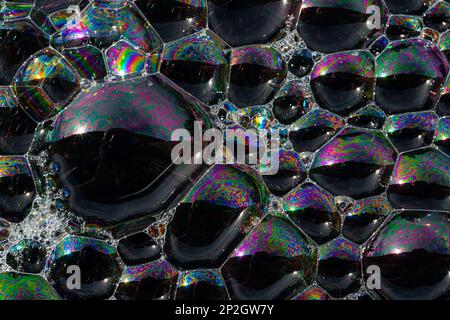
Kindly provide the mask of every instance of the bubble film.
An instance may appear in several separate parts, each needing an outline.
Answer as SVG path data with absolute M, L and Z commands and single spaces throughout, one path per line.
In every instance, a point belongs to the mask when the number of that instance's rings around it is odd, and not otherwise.
M 176 210 L 174 218 L 168 227 L 165 250 L 168 260 L 177 267 L 186 268 L 209 268 L 220 267 L 234 248 L 244 237 L 260 220 L 268 203 L 267 191 L 260 178 L 255 176 L 255 172 L 237 167 L 222 165 L 215 165 L 207 174 L 187 195 L 182 201 Z M 206 222 L 211 220 L 215 221 L 213 225 Z
M 359 52 L 340 53 L 328 55 L 316 65 L 311 75 L 311 86 L 317 103 L 322 107 L 336 113 L 343 115 L 347 115 L 351 112 L 362 107 L 372 99 L 373 95 L 374 78 L 375 66 L 374 61 L 369 53 Z
M 209 32 L 193 35 L 166 45 L 163 52 L 163 56 L 161 66 L 161 72 L 180 86 L 204 102 L 210 104 L 214 104 L 225 98 L 230 69 L 230 54 L 227 46 L 222 40 L 212 33 Z
M 226 291 L 224 282 L 219 272 L 212 270 L 196 270 L 194 271 L 190 271 L 184 272 L 179 276 L 177 284 L 176 297 L 177 300 L 200 300 L 204 299 L 211 300 L 224 300 L 228 299 L 228 295 Z
M 124 41 L 120 41 L 109 48 L 106 54 L 109 69 L 113 75 L 120 76 L 135 75 L 133 74 L 141 73 L 144 69 L 145 62 L 146 58 L 144 54 L 126 42 Z
M 438 100 L 440 90 L 448 73 L 448 63 L 445 57 L 433 43 L 419 39 L 412 40 L 404 40 L 393 43 L 381 54 L 377 57 L 376 82 L 376 102 L 385 111 L 389 113 L 401 113 L 411 111 L 419 111 L 431 109 L 435 106 Z
M 387 36 L 392 40 L 399 40 L 407 38 L 411 38 L 419 36 L 422 30 L 422 23 L 420 19 L 416 17 L 396 16 L 391 16 L 389 20 L 388 25 L 386 32 Z
M 385 130 L 389 138 L 399 151 L 404 151 L 410 149 L 416 149 L 431 144 L 433 139 L 435 129 L 439 118 L 433 113 L 414 113 L 412 114 L 407 114 L 390 117 L 386 123 Z
M 439 123 L 436 133 L 436 136 L 434 142 L 439 148 L 440 150 L 444 152 L 448 155 L 450 155 L 450 117 L 445 117 L 447 118 L 442 118 Z
M 185 308 L 204 300 L 275 299 L 298 300 L 449 299 L 448 222 L 450 209 L 449 148 L 450 85 L 448 67 L 450 54 L 449 1 L 429 0 L 3 0 L 0 5 L 0 300 L 175 300 Z
M 277 98 L 273 102 L 273 108 L 272 108 L 274 116 L 281 124 L 288 125 L 296 121 L 297 120 L 308 111 L 312 104 L 311 100 L 311 95 L 307 90 L 302 82 L 296 81 L 291 81 L 284 87 Z
M 353 292 L 357 291 L 360 287 L 361 268 L 360 257 L 360 251 L 358 246 L 342 238 L 338 238 L 321 246 L 318 251 L 319 262 L 317 280 L 318 284 L 326 290 L 334 297 L 343 297 Z
M 327 300 L 331 300 L 331 297 L 324 290 L 317 286 L 314 286 L 310 288 L 305 290 L 295 297 L 294 296 L 293 300 L 302 300 L 300 301 L 307 300 L 321 300 L 319 301 Z
M 95 80 L 99 80 L 104 79 L 107 73 L 104 61 L 102 52 L 98 49 L 92 46 L 84 46 L 79 48 L 65 49 L 63 52 L 64 57 L 67 59 L 76 70 L 82 79 Z
M 171 264 L 164 260 L 160 260 L 150 263 L 126 268 L 123 273 L 118 287 L 115 294 L 115 298 L 119 300 L 142 300 L 163 299 L 167 299 L 173 296 L 176 287 L 177 277 L 177 271 Z
M 316 155 L 311 167 L 310 175 L 313 180 L 336 195 L 344 195 L 356 198 L 361 198 L 382 193 L 386 186 L 395 163 L 396 155 L 395 151 L 381 134 L 374 133 L 357 129 L 349 128 L 343 131 L 333 140 L 322 148 Z
M 318 51 L 327 53 L 364 47 L 381 34 L 385 26 L 387 18 L 387 12 L 384 2 L 376 0 L 357 0 L 353 1 L 339 0 L 327 1 L 329 0 L 304 0 L 302 3 L 302 8 L 297 28 L 300 35 L 311 49 Z M 371 9 L 373 5 L 377 6 L 378 22 L 374 29 L 371 24 L 375 22 L 370 19 L 371 14 L 375 13 Z
M 296 122 L 290 127 L 289 138 L 295 149 L 300 152 L 305 151 L 315 151 L 332 138 L 344 125 L 344 120 L 340 117 L 327 111 L 320 109 L 314 109 Z
M 286 64 L 278 51 L 271 47 L 263 46 L 250 46 L 233 50 L 231 60 L 231 69 L 230 82 L 228 94 L 228 99 L 239 107 L 264 104 L 270 101 L 280 89 L 283 82 L 286 76 Z
M 381 273 L 381 290 L 375 290 L 376 294 L 385 299 L 422 299 L 426 300 L 440 298 L 444 298 L 448 293 L 449 279 L 448 275 L 449 239 L 450 226 L 448 213 L 420 211 L 405 211 L 396 213 L 374 238 L 364 255 L 364 267 L 375 265 L 379 266 Z
M 283 298 L 291 296 L 294 289 L 305 287 L 312 282 L 315 271 L 316 250 L 311 246 L 311 242 L 288 221 L 277 217 L 268 217 L 255 229 L 247 237 L 236 249 L 226 264 L 221 268 L 232 299 L 266 299 Z M 264 268 L 269 263 L 273 265 L 271 269 Z
M 390 203 L 385 199 L 381 197 L 377 197 L 375 198 L 370 198 L 358 201 L 350 212 L 346 216 L 343 223 L 342 234 L 348 239 L 358 244 L 362 244 L 374 233 L 391 211 Z
M 406 153 L 400 156 L 394 169 L 391 183 L 388 190 L 389 199 L 394 208 L 423 209 L 448 210 L 450 207 L 450 160 L 448 156 L 434 149 L 428 148 Z
M 18 273 L 11 272 L 9 273 L 0 273 L 0 300 L 59 300 L 61 299 L 54 289 L 49 285 L 45 279 L 37 275 L 20 274 Z
M 341 224 L 341 219 L 332 197 L 326 192 L 315 185 L 310 183 L 307 183 L 292 191 L 286 195 L 283 201 L 283 206 L 284 210 L 293 221 L 307 234 L 318 243 L 323 243 L 334 238 L 339 235 Z
M 111 296 L 118 281 L 122 270 L 117 258 L 117 252 L 115 248 L 100 240 L 83 237 L 70 236 L 61 241 L 54 249 L 48 261 L 47 269 L 47 275 L 50 283 L 63 298 L 78 299 L 105 299 Z M 69 266 L 78 266 L 81 274 L 81 282 L 79 290 L 73 290 L 67 285 L 71 283 L 69 278 L 73 271 Z

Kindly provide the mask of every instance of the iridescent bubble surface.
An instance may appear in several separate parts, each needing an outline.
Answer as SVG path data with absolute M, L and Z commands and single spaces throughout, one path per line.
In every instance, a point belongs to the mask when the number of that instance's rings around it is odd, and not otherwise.
M 418 113 L 404 114 L 390 117 L 387 121 L 384 129 L 392 143 L 393 143 L 400 152 L 425 146 L 431 144 L 438 121 L 438 117 L 433 113 Z
M 319 247 L 318 252 L 319 262 L 317 278 L 317 283 L 334 297 L 343 297 L 353 292 L 357 291 L 360 287 L 361 268 L 360 255 L 360 251 L 358 246 L 342 238 L 338 238 L 327 243 Z
M 45 49 L 33 56 L 20 68 L 14 79 L 14 83 L 13 87 L 18 99 L 25 110 L 28 113 L 37 121 L 43 121 L 53 116 L 62 110 L 73 98 L 80 88 L 79 83 L 79 77 L 76 72 L 60 54 L 51 49 Z
M 313 300 L 317 300 L 322 301 L 327 300 L 331 300 L 331 296 L 318 286 L 314 286 L 310 288 L 305 290 L 292 299 L 295 300 L 306 301 Z
M 122 38 L 125 39 L 145 52 L 150 52 L 162 45 L 162 41 L 153 29 L 144 19 L 140 14 L 134 4 L 121 1 L 119 2 L 107 2 L 99 0 L 95 0 L 73 21 L 51 37 L 51 42 L 55 47 L 62 48 L 67 48 L 76 47 L 85 44 L 91 44 L 102 48 L 106 48 Z
M 395 150 L 393 149 L 383 135 L 360 129 L 348 128 L 343 131 L 334 139 L 318 151 L 311 167 L 310 173 L 310 177 L 320 185 L 331 192 L 336 195 L 344 195 L 356 198 L 362 198 L 382 193 L 387 184 L 395 162 L 396 156 Z
M 192 133 L 194 120 L 203 121 L 203 126 L 206 130 L 210 124 L 203 110 L 203 105 L 176 87 L 161 75 L 94 86 L 82 92 L 68 108 L 53 120 L 53 127 L 45 132 L 43 148 L 48 148 L 52 161 L 59 164 L 61 169 L 58 174 L 60 185 L 70 191 L 68 202 L 69 207 L 75 214 L 99 225 L 112 228 L 117 235 L 129 232 L 147 223 L 152 215 L 167 207 L 192 185 L 188 178 L 194 178 L 206 170 L 206 166 L 189 164 L 174 166 L 171 157 L 172 148 L 176 143 L 171 141 L 171 134 L 175 129 L 185 128 Z M 154 184 L 155 180 L 166 182 Z M 151 153 L 157 157 L 147 157 Z
M 118 260 L 116 248 L 100 240 L 83 237 L 68 236 L 54 248 L 48 261 L 47 268 L 47 276 L 51 284 L 60 295 L 66 299 L 105 299 L 110 297 L 113 293 L 116 285 L 119 280 L 122 270 Z M 70 266 L 78 266 L 80 271 L 80 289 L 75 290 L 70 286 L 73 280 L 69 277 L 75 272 Z
M 91 80 L 96 80 L 103 79 L 106 75 L 107 72 L 103 58 L 102 52 L 98 49 L 92 46 L 84 46 L 77 48 L 69 49 L 65 49 L 63 52 L 64 57 L 66 58 L 77 71 L 81 78 Z
M 323 109 L 314 109 L 291 125 L 289 132 L 289 138 L 295 149 L 300 152 L 307 151 L 315 151 L 328 141 L 346 124 L 342 118 Z
M 268 194 L 262 180 L 247 168 L 243 168 L 226 165 L 215 165 L 203 178 L 186 196 L 178 206 L 173 220 L 169 225 L 164 250 L 169 262 L 178 267 L 185 268 L 209 268 L 220 267 L 231 252 L 235 247 L 255 225 L 263 215 L 268 202 Z
M 383 298 L 388 299 L 410 299 L 427 300 L 448 297 L 448 291 L 450 279 L 448 274 L 449 266 L 450 244 L 449 236 L 450 232 L 450 223 L 448 213 L 436 212 L 430 212 L 426 211 L 409 211 L 397 212 L 387 224 L 383 227 L 370 244 L 364 255 L 364 268 L 373 265 L 378 266 L 381 272 L 381 282 L 380 289 L 368 289 Z
M 55 290 L 49 285 L 45 279 L 38 275 L 33 275 L 10 272 L 0 273 L 0 300 L 61 300 L 61 299 Z
M 436 136 L 434 142 L 437 147 L 442 151 L 446 153 L 446 154 L 450 156 L 450 117 L 445 117 L 447 118 L 442 118 L 439 123 L 436 133 Z
M 392 43 L 386 50 L 377 57 L 376 82 L 376 102 L 383 110 L 389 113 L 401 113 L 411 111 L 419 111 L 431 109 L 435 106 L 438 101 L 440 90 L 448 74 L 448 63 L 445 57 L 433 43 L 415 38 L 414 40 L 404 40 Z
M 392 181 L 388 189 L 388 194 L 390 202 L 394 208 L 447 210 L 450 208 L 450 158 L 444 154 L 432 148 L 428 148 L 410 152 L 400 155 L 393 172 Z
M 164 260 L 159 260 L 154 262 L 126 268 L 123 273 L 114 297 L 119 300 L 143 300 L 164 299 L 168 299 L 172 297 L 176 287 L 177 275 L 177 271 L 171 264 Z
M 282 196 L 300 184 L 306 177 L 306 170 L 298 154 L 289 150 L 282 149 L 278 150 L 273 150 L 278 153 L 279 169 L 274 175 L 264 175 L 263 178 L 270 191 L 277 196 Z M 266 166 L 260 166 L 260 172 L 265 173 L 271 169 Z
M 283 60 L 281 54 L 276 50 L 271 47 L 265 46 L 250 46 L 233 50 L 231 61 L 231 71 L 228 95 L 229 100 L 239 107 L 264 104 L 270 101 L 280 89 L 283 82 L 286 76 L 286 64 Z
M 425 25 L 431 28 L 440 32 L 444 32 L 448 30 L 450 25 L 450 4 L 445 1 L 440 1 L 434 6 L 429 10 L 426 13 L 423 18 Z
M 306 237 L 287 220 L 276 217 L 267 217 L 259 226 L 255 228 L 237 248 L 222 268 L 222 273 L 226 282 L 232 299 L 283 299 L 293 295 L 294 290 L 303 288 L 312 283 L 315 272 L 317 251 Z M 267 268 L 270 264 L 271 268 Z
M 143 71 L 146 59 L 145 55 L 141 51 L 136 49 L 131 45 L 124 41 L 119 41 L 108 49 L 106 55 L 108 67 L 113 75 L 120 76 L 134 75 Z
M 422 28 L 422 23 L 420 19 L 416 17 L 398 16 L 391 16 L 388 22 L 388 26 L 386 30 L 386 35 L 392 40 L 399 40 L 403 39 L 416 37 L 420 35 Z
M 193 35 L 171 43 L 164 47 L 163 55 L 161 65 L 161 73 L 165 75 L 187 91 L 204 102 L 210 104 L 216 103 L 225 98 L 230 69 L 230 54 L 228 46 L 219 38 L 210 32 L 206 32 Z
M 177 284 L 176 297 L 177 300 L 227 300 L 228 296 L 223 279 L 218 271 L 212 270 L 196 270 L 192 271 L 188 271 L 184 272 L 179 276 Z
M 342 234 L 348 239 L 358 244 L 364 243 L 374 233 L 391 211 L 390 203 L 385 199 L 381 197 L 375 197 L 361 200 L 357 202 L 352 210 L 346 216 L 344 220 Z
M 387 11 L 383 1 L 373 0 L 357 0 L 353 1 L 337 0 L 332 1 L 326 0 L 303 0 L 301 13 L 297 28 L 300 35 L 312 50 L 328 53 L 344 50 L 363 48 L 380 35 L 385 26 L 387 18 Z M 371 19 L 372 14 L 377 14 L 379 19 L 376 22 Z M 375 5 L 379 9 L 373 9 Z
M 351 112 L 362 107 L 372 100 L 373 96 L 373 92 L 375 67 L 374 61 L 371 55 L 362 51 L 354 51 L 356 52 L 339 53 L 328 55 L 315 66 L 311 76 L 311 86 L 316 100 L 319 105 L 324 108 L 341 115 L 347 115 Z
M 293 221 L 307 234 L 318 243 L 323 243 L 338 236 L 340 231 L 341 221 L 338 211 L 331 196 L 325 191 L 310 183 L 306 183 L 287 194 L 284 198 L 283 203 L 284 210 Z

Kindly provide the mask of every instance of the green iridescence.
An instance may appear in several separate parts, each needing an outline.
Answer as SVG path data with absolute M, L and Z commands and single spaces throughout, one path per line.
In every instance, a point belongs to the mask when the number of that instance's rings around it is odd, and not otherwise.
M 57 293 L 43 277 L 36 275 L 22 274 L 10 272 L 0 273 L 0 300 L 62 300 Z

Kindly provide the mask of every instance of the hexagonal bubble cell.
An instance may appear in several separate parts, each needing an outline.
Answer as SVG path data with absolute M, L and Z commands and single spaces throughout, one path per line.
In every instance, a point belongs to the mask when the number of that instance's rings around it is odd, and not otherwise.
M 347 214 L 343 223 L 343 235 L 348 239 L 358 244 L 363 244 L 377 229 L 391 212 L 391 208 L 389 202 L 384 197 L 376 197 L 374 198 L 369 198 L 358 201 L 352 210 Z
M 391 141 L 400 152 L 423 147 L 432 143 L 436 127 L 438 122 L 438 118 L 436 114 L 429 112 L 422 113 L 415 113 L 398 115 L 388 118 L 384 129 Z
M 275 174 L 263 175 L 263 178 L 270 191 L 277 196 L 282 196 L 294 188 L 302 182 L 303 182 L 307 175 L 307 171 L 301 160 L 300 156 L 296 153 L 292 151 L 283 149 L 273 150 L 270 151 L 278 153 L 279 170 Z M 270 173 L 270 168 L 266 165 L 261 165 L 259 169 L 259 173 Z
M 101 51 L 93 46 L 88 45 L 82 47 L 67 49 L 63 50 L 62 54 L 78 73 L 82 79 L 95 80 L 100 80 L 104 78 L 107 74 L 105 63 L 102 51 Z
M 36 153 L 40 150 L 47 150 L 51 161 L 60 168 L 56 175 L 57 188 L 62 187 L 67 191 L 68 208 L 91 223 L 111 229 L 118 237 L 145 227 L 153 220 L 152 216 L 166 209 L 189 189 L 195 179 L 207 169 L 207 165 L 174 165 L 172 158 L 172 148 L 178 143 L 171 140 L 171 133 L 178 129 L 185 129 L 193 135 L 194 121 L 202 121 L 204 130 L 211 127 L 209 119 L 204 111 L 205 106 L 175 86 L 161 75 L 134 79 L 134 80 L 95 85 L 84 91 L 67 108 L 44 127 L 44 131 L 38 138 Z
M 312 50 L 328 53 L 365 47 L 382 34 L 386 23 L 388 12 L 384 2 L 379 0 L 357 0 L 353 1 L 339 0 L 304 0 L 302 3 L 302 8 L 297 28 L 300 35 Z
M 423 27 L 422 22 L 419 17 L 397 16 L 391 16 L 389 19 L 388 26 L 386 30 L 386 35 L 392 40 L 399 40 L 409 38 L 418 37 L 421 32 Z
M 262 2 L 258 1 L 222 0 L 208 0 L 208 13 L 209 17 L 208 22 L 210 28 L 229 44 L 235 47 L 252 44 L 262 44 L 278 38 L 294 26 L 297 13 L 301 1 L 295 0 L 286 0 L 282 1 L 270 0 Z
M 80 79 L 78 74 L 66 60 L 57 52 L 52 49 L 48 48 L 39 52 L 33 56 L 24 63 L 14 78 L 13 87 L 18 99 L 25 110 L 28 113 L 37 121 L 42 121 L 56 114 L 69 104 L 75 95 L 80 89 Z
M 109 1 L 95 0 L 88 5 L 76 18 L 51 37 L 51 42 L 54 47 L 59 48 L 67 48 L 76 47 L 87 44 L 91 44 L 103 49 L 107 48 L 120 39 L 124 39 L 145 52 L 150 52 L 161 46 L 162 42 L 158 35 L 143 17 L 133 3 L 121 1 Z
M 450 19 L 450 4 L 445 1 L 440 1 L 429 10 L 426 13 L 423 17 L 424 24 L 429 27 L 439 32 L 444 32 L 449 29 Z
M 222 273 L 228 287 L 229 292 L 232 299 L 243 299 L 260 300 L 281 299 L 293 297 L 296 290 L 301 290 L 312 284 L 316 270 L 317 249 L 313 247 L 312 242 L 297 229 L 291 222 L 279 217 L 267 216 L 259 226 L 255 228 L 235 250 L 222 268 Z
M 17 223 L 23 220 L 29 214 L 36 193 L 33 179 L 30 168 L 25 158 L 21 157 L 1 156 L 0 159 L 0 197 L 2 200 L 0 204 L 0 217 L 12 222 Z
M 117 258 L 117 253 L 116 248 L 100 240 L 83 237 L 73 236 L 69 236 L 56 245 L 49 259 L 48 264 L 47 276 L 51 284 L 60 295 L 66 299 L 104 299 L 108 298 L 113 294 L 122 272 L 122 268 Z M 71 276 L 77 272 L 80 276 L 80 289 L 73 290 Z
M 154 262 L 126 268 L 123 273 L 119 284 L 115 293 L 115 298 L 118 300 L 152 300 L 173 299 L 177 283 L 178 272 L 172 265 L 165 260 L 159 260 Z
M 305 233 L 319 244 L 324 243 L 338 236 L 340 232 L 341 224 L 341 218 L 332 197 L 325 191 L 311 183 L 306 183 L 292 191 L 285 196 L 283 202 L 283 206 L 284 210 L 293 222 L 305 232 Z
M 310 172 L 310 177 L 320 185 L 331 192 L 336 195 L 343 195 L 353 197 L 359 199 L 382 193 L 386 188 L 396 160 L 396 153 L 394 149 L 382 134 L 361 129 L 348 128 L 343 130 L 340 134 L 318 151 L 312 164 Z
M 319 264 L 318 269 L 317 280 L 318 284 L 334 297 L 343 297 L 351 293 L 358 291 L 361 285 L 360 281 L 361 275 L 361 263 L 360 250 L 358 246 L 342 238 L 337 238 L 319 247 L 318 252 Z
M 143 72 L 145 67 L 146 57 L 144 53 L 134 47 L 126 41 L 119 41 L 110 47 L 106 52 L 107 66 L 108 64 L 109 69 L 113 76 L 118 76 L 123 77 L 125 76 L 136 75 Z
M 376 102 L 382 109 L 388 113 L 399 113 L 428 110 L 433 108 L 437 104 L 441 88 L 444 83 L 448 73 L 448 63 L 444 55 L 437 46 L 430 42 L 420 39 L 413 39 L 411 40 L 403 40 L 392 43 L 386 50 L 377 57 L 376 82 Z
M 207 13 L 206 0 L 167 0 L 163 1 L 155 0 L 136 0 L 135 4 L 141 11 L 165 42 L 173 41 L 182 38 L 198 31 L 205 27 L 206 27 Z
M 279 122 L 285 125 L 291 124 L 297 120 L 302 116 L 308 111 L 312 104 L 312 98 L 304 83 L 299 81 L 289 81 L 283 88 L 280 92 L 278 96 L 273 102 L 273 106 L 272 110 L 275 117 Z
M 180 203 L 176 210 L 175 215 L 168 227 L 164 250 L 168 260 L 172 264 L 183 269 L 202 268 L 217 268 L 221 266 L 227 257 L 235 247 L 255 225 L 262 217 L 268 204 L 268 192 L 261 178 L 253 171 L 245 167 L 225 165 L 217 165 L 211 168 L 208 172 Z
M 332 138 L 345 124 L 344 119 L 323 109 L 316 108 L 305 115 L 289 127 L 289 138 L 295 150 L 300 152 L 311 151 L 311 152 L 315 151 Z
M 231 69 L 230 82 L 228 94 L 228 99 L 238 107 L 243 107 L 266 104 L 276 95 L 287 75 L 286 64 L 282 58 L 281 54 L 273 48 L 268 46 L 250 46 L 233 50 L 231 61 Z
M 450 279 L 448 273 L 450 249 L 449 236 L 450 230 L 449 213 L 425 211 L 404 211 L 396 212 L 392 218 L 381 229 L 372 240 L 364 254 L 363 262 L 364 270 L 370 269 L 379 271 L 380 281 L 376 286 L 373 280 L 368 278 L 371 274 L 365 273 L 367 283 L 366 287 L 376 295 L 384 299 L 415 300 L 425 300 L 443 298 L 448 298 Z
M 317 102 L 320 106 L 331 111 L 342 115 L 346 115 L 364 106 L 372 100 L 374 91 L 374 82 L 375 64 L 371 55 L 363 51 L 354 51 L 356 52 L 339 53 L 328 55 L 317 63 L 311 75 L 311 87 Z
M 197 98 L 208 104 L 214 104 L 225 98 L 230 69 L 230 54 L 229 47 L 218 37 L 209 31 L 195 34 L 174 42 L 165 45 L 162 57 L 160 72 Z
M 399 156 L 397 163 L 394 169 L 392 180 L 388 189 L 388 195 L 390 202 L 394 208 L 403 209 L 421 209 L 448 210 L 450 207 L 450 157 L 433 148 L 427 148 L 405 153 Z

